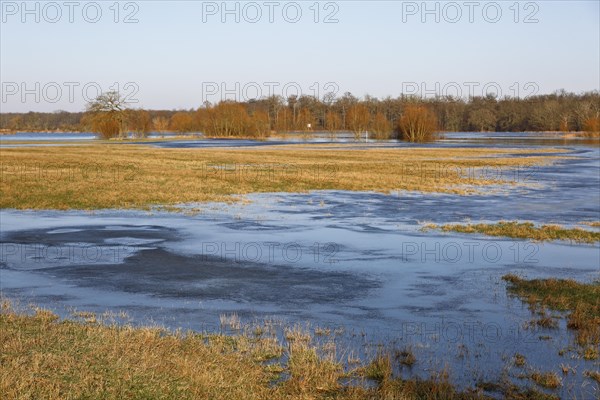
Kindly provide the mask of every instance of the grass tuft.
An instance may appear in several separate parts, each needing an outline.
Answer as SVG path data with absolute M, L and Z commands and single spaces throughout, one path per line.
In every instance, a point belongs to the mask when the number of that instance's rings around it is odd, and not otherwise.
M 395 353 L 396 360 L 402 365 L 404 365 L 410 367 L 417 362 L 416 357 L 410 348 L 406 348 L 403 350 L 397 350 Z
M 553 372 L 540 372 L 536 371 L 531 374 L 530 378 L 536 383 L 541 386 L 545 388 L 555 389 L 561 386 L 562 382 L 560 377 L 557 373 Z
M 526 365 L 526 360 L 525 356 L 519 353 L 516 353 L 514 357 L 514 362 L 515 366 L 522 367 Z
M 529 239 L 537 241 L 545 241 L 566 240 L 581 243 L 594 243 L 600 241 L 600 232 L 591 231 L 580 228 L 567 228 L 557 225 L 549 225 L 535 226 L 532 222 L 502 221 L 495 224 L 448 224 L 440 226 L 429 224 L 424 228 L 428 230 L 436 228 L 446 232 L 455 232 L 472 234 L 475 233 L 481 233 L 490 236 Z
M 584 373 L 584 377 L 585 376 L 596 381 L 596 382 L 600 383 L 600 371 L 585 371 Z
M 548 307 L 555 310 L 568 312 L 567 319 L 567 328 L 577 331 L 577 341 L 580 346 L 592 345 L 586 348 L 584 357 L 588 359 L 596 359 L 598 355 L 597 347 L 600 342 L 600 282 L 586 283 L 580 283 L 576 281 L 567 279 L 539 279 L 527 280 L 513 274 L 502 276 L 509 284 L 507 288 L 510 293 L 519 297 L 530 304 L 533 310 L 540 307 Z

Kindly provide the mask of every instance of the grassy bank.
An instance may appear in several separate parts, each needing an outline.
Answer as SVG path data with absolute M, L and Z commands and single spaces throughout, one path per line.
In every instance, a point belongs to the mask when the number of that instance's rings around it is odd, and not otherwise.
M 436 393 L 450 399 L 467 399 L 466 395 L 457 392 L 446 382 L 402 381 L 391 379 L 391 370 L 381 369 L 377 387 L 342 386 L 342 379 L 354 376 L 358 379 L 379 367 L 376 361 L 370 368 L 359 368 L 349 373 L 334 359 L 316 354 L 319 350 L 310 344 L 310 336 L 293 329 L 287 332 L 288 342 L 286 347 L 262 332 L 235 336 L 179 334 L 171 334 L 158 329 L 106 326 L 91 322 L 58 321 L 54 315 L 46 311 L 39 311 L 33 316 L 18 315 L 5 308 L 0 317 L 0 347 L 2 351 L 0 366 L 0 389 L 5 399 L 105 398 L 110 399 L 132 398 L 223 399 L 286 399 L 332 398 L 347 399 L 382 398 L 384 393 L 403 398 L 435 398 Z M 269 360 L 286 360 L 279 362 L 265 362 Z
M 490 149 L 443 149 L 427 148 L 358 150 L 312 146 L 309 151 L 301 145 L 237 149 L 163 149 L 140 145 L 118 144 L 93 144 L 77 146 L 34 148 L 2 148 L 0 202 L 0 208 L 39 209 L 146 208 L 151 206 L 183 203 L 231 200 L 233 195 L 262 192 L 298 192 L 330 189 L 387 192 L 397 190 L 467 194 L 490 185 L 503 184 L 529 184 L 521 167 L 551 163 L 553 150 L 546 150 L 549 156 L 527 155 L 532 150 Z M 515 152 L 524 156 L 511 157 Z
M 381 354 L 368 363 L 347 369 L 335 358 L 336 349 L 330 344 L 315 345 L 310 335 L 296 328 L 287 329 L 284 344 L 270 334 L 268 326 L 246 330 L 235 336 L 173 333 L 154 328 L 138 328 L 100 323 L 93 314 L 80 313 L 81 321 L 61 321 L 52 313 L 39 309 L 33 316 L 16 313 L 6 301 L 0 314 L 0 391 L 3 399 L 68 399 L 72 398 L 133 399 L 423 399 L 487 399 L 483 387 L 508 399 L 556 399 L 531 388 L 521 389 L 510 383 L 483 384 L 477 389 L 459 391 L 449 382 L 447 373 L 441 373 L 428 380 L 404 380 L 392 374 L 399 357 Z
M 567 312 L 567 328 L 577 331 L 577 342 L 585 347 L 584 358 L 595 359 L 599 358 L 598 347 L 600 340 L 600 282 L 588 283 L 580 283 L 573 280 L 549 279 L 538 279 L 528 280 L 512 274 L 504 275 L 503 279 L 509 283 L 508 288 L 509 293 L 517 296 L 528 302 L 532 310 L 538 313 L 544 312 L 544 308 Z
M 594 243 L 600 241 L 600 232 L 591 231 L 578 228 L 567 228 L 557 225 L 548 225 L 536 226 L 532 223 L 528 222 L 508 221 L 503 221 L 493 224 L 448 224 L 439 226 L 432 224 L 425 225 L 424 229 L 438 229 L 447 232 L 470 233 L 468 234 L 479 233 L 491 236 L 525 239 L 529 239 L 537 241 L 546 241 L 563 240 L 584 243 Z

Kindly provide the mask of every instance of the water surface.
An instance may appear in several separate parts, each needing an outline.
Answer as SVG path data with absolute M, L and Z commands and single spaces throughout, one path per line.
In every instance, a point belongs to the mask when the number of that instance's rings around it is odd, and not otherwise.
M 561 357 L 558 352 L 571 344 L 574 337 L 562 323 L 558 330 L 525 327 L 532 314 L 520 300 L 508 297 L 501 277 L 508 272 L 534 277 L 572 278 L 586 283 L 600 278 L 600 246 L 564 242 L 534 243 L 529 241 L 421 231 L 423 222 L 443 223 L 477 221 L 521 220 L 578 226 L 583 221 L 600 221 L 600 153 L 597 147 L 562 146 L 573 158 L 561 160 L 550 166 L 530 168 L 515 178 L 525 185 L 468 196 L 403 192 L 390 194 L 323 191 L 301 194 L 274 193 L 245 196 L 249 201 L 233 204 L 189 205 L 189 210 L 200 209 L 201 213 L 178 213 L 105 210 L 90 212 L 27 211 L 1 210 L 0 287 L 3 295 L 25 304 L 32 302 L 67 316 L 74 310 L 127 312 L 136 324 L 158 323 L 169 328 L 220 331 L 219 315 L 236 313 L 246 322 L 274 319 L 337 329 L 339 344 L 367 358 L 377 351 L 376 343 L 392 348 L 412 348 L 418 360 L 414 367 L 397 372 L 404 375 L 426 377 L 448 364 L 454 383 L 471 386 L 482 380 L 498 380 L 507 372 L 519 385 L 528 383 L 515 377 L 521 372 L 507 366 L 516 351 L 525 355 L 531 367 L 559 372 L 560 363 L 576 366 L 578 374 L 563 377 L 563 387 L 555 392 L 564 397 L 577 390 L 580 398 L 593 398 L 599 387 L 582 376 L 583 370 L 598 369 L 598 362 L 575 358 L 575 351 Z M 429 146 L 450 146 L 455 144 L 443 142 Z

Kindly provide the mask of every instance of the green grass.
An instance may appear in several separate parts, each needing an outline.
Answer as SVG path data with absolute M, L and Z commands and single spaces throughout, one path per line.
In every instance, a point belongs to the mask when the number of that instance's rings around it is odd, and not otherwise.
M 567 319 L 567 328 L 577 331 L 577 342 L 583 346 L 589 346 L 584 351 L 584 358 L 591 359 L 598 358 L 597 346 L 600 342 L 600 282 L 586 283 L 580 283 L 573 280 L 563 279 L 539 279 L 527 280 L 513 274 L 509 274 L 502 277 L 508 283 L 507 290 L 512 294 L 521 298 L 532 306 L 532 310 L 547 307 L 554 310 L 568 312 Z
M 530 222 L 506 221 L 502 221 L 494 224 L 448 224 L 439 226 L 432 224 L 425 225 L 424 229 L 439 229 L 445 232 L 453 232 L 473 234 L 478 233 L 484 234 L 490 236 L 529 239 L 537 241 L 553 241 L 557 240 L 570 241 L 581 243 L 594 243 L 600 241 L 600 232 L 591 231 L 579 228 L 567 228 L 557 225 L 547 225 L 537 226 Z

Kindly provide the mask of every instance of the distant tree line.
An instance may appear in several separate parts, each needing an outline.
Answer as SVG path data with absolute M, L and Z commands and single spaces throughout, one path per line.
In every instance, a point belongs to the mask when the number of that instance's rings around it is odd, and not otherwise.
M 206 103 L 197 109 L 176 111 L 128 109 L 115 92 L 102 95 L 88 106 L 86 112 L 72 113 L 61 111 L 53 113 L 0 113 L 0 130 L 5 131 L 88 131 L 99 132 L 105 137 L 114 137 L 127 134 L 142 137 L 151 132 L 175 132 L 180 133 L 201 132 L 208 136 L 229 137 L 267 137 L 271 132 L 350 131 L 359 136 L 366 132 L 373 138 L 402 138 L 419 142 L 435 131 L 507 131 L 511 132 L 530 131 L 577 131 L 598 132 L 600 128 L 600 93 L 596 91 L 578 94 L 559 91 L 552 94 L 534 96 L 526 99 L 514 98 L 474 97 L 467 100 L 450 97 L 420 98 L 402 95 L 396 98 L 389 97 L 382 99 L 369 96 L 360 99 L 347 92 L 338 98 L 328 95 L 321 99 L 310 96 L 292 96 L 286 99 L 276 96 L 244 102 L 224 101 L 217 104 Z

